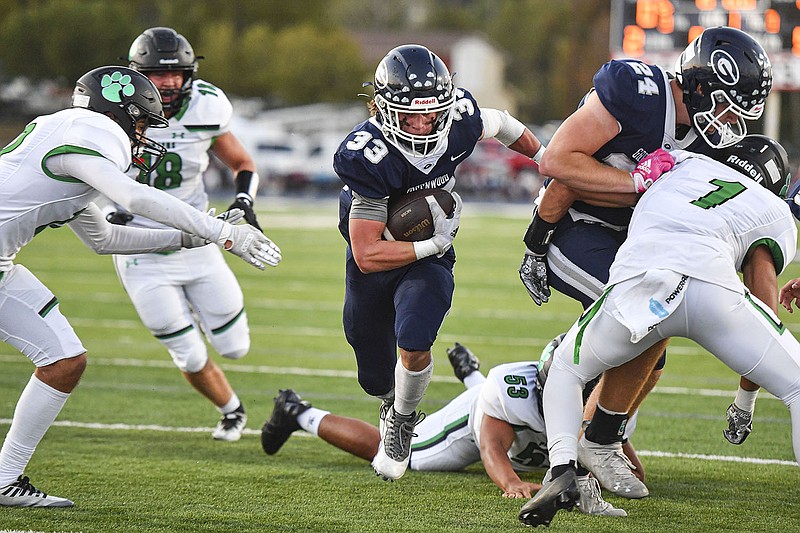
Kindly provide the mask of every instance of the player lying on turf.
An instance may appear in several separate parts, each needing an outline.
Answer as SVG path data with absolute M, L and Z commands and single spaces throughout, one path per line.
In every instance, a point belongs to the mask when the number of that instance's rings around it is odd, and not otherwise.
M 516 473 L 544 469 L 549 465 L 541 406 L 541 393 L 548 363 L 540 373 L 537 362 L 520 362 L 503 364 L 493 368 L 485 377 L 479 370 L 479 360 L 464 346 L 458 343 L 446 352 L 456 375 L 468 388 L 442 409 L 429 415 L 415 427 L 415 435 L 412 439 L 410 469 L 422 471 L 458 471 L 481 460 L 487 473 L 507 498 L 529 498 L 541 485 L 524 481 Z M 378 428 L 361 420 L 336 415 L 313 407 L 290 389 L 279 391 L 272 416 L 262 428 L 262 447 L 267 454 L 275 454 L 295 430 L 302 429 L 355 456 L 371 461 L 377 452 L 380 441 L 380 432 Z M 584 470 L 578 479 L 580 498 L 578 509 L 585 514 L 611 516 L 626 516 L 626 512 L 603 500 L 597 481 Z M 552 349 L 552 342 L 545 350 L 548 355 Z

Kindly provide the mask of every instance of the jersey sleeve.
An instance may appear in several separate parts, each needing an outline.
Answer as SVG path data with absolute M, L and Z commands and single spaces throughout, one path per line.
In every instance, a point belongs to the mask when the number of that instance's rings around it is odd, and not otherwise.
M 478 401 L 479 408 L 487 415 L 507 422 L 514 426 L 523 426 L 538 431 L 544 431 L 543 421 L 539 413 L 538 400 L 536 389 L 536 378 L 537 372 L 535 363 L 515 363 L 500 365 L 491 369 L 482 387 Z
M 634 60 L 612 60 L 601 67 L 593 79 L 594 89 L 603 105 L 620 123 L 623 128 L 646 129 L 652 127 L 653 117 L 658 115 L 662 100 L 660 93 L 666 90 L 663 72 L 659 68 Z
M 233 112 L 232 104 L 221 89 L 203 80 L 194 80 L 191 97 L 197 101 L 190 111 L 190 115 L 181 118 L 181 123 L 188 129 L 205 138 L 217 137 L 230 131 Z
M 95 116 L 86 116 L 76 119 L 67 130 L 63 137 L 63 145 L 60 153 L 84 153 L 90 155 L 99 155 L 113 163 L 121 172 L 126 172 L 131 165 L 131 144 L 121 127 L 108 117 L 98 113 L 91 113 Z

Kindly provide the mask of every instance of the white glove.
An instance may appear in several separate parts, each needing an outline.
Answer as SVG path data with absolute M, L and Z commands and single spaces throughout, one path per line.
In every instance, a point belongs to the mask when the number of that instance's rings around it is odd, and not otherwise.
M 192 248 L 201 247 L 210 244 L 212 241 L 206 239 L 190 233 L 184 232 L 182 234 L 182 248 Z M 231 209 L 222 213 L 216 217 L 231 224 L 238 224 L 244 217 L 244 210 L 238 209 Z M 207 216 L 214 217 L 216 212 L 216 208 L 212 208 L 207 212 Z
M 282 258 L 280 249 L 260 231 L 248 224 L 236 225 L 226 223 L 216 243 L 225 250 L 230 252 L 263 271 L 266 265 L 277 266 Z
M 454 212 L 449 219 L 433 196 L 426 197 L 432 215 L 434 227 L 434 234 L 430 239 L 414 242 L 414 248 L 417 259 L 421 259 L 428 256 L 433 255 L 440 257 L 449 250 L 458 231 L 460 223 L 460 218 L 463 205 L 461 198 L 457 193 L 453 192 L 452 195 L 455 202 Z
M 217 218 L 227 222 L 231 224 L 235 225 L 242 221 L 245 217 L 245 211 L 239 208 L 232 208 L 223 212 L 215 218 Z M 214 216 L 215 209 L 213 208 L 208 212 L 209 216 Z

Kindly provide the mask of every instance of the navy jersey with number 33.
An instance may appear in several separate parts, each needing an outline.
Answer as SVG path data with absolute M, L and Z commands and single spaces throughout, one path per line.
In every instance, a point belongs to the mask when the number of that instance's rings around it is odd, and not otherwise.
M 344 184 L 340 197 L 340 216 L 339 229 L 349 244 L 349 213 L 353 191 L 366 198 L 380 199 L 388 198 L 390 202 L 395 198 L 414 190 L 428 188 L 445 188 L 452 190 L 456 167 L 471 154 L 482 134 L 483 130 L 479 107 L 469 91 L 459 88 L 453 121 L 445 146 L 428 156 L 412 158 L 408 157 L 386 140 L 375 117 L 369 119 L 357 125 L 341 144 L 334 156 L 334 169 Z

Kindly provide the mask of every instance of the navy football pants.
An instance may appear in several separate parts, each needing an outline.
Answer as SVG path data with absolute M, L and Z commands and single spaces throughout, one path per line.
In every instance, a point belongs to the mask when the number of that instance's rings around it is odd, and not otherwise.
M 357 362 L 359 384 L 369 394 L 375 396 L 384 395 L 393 389 L 398 346 L 408 351 L 426 351 L 430 349 L 451 306 L 454 289 L 453 267 L 455 262 L 455 252 L 451 249 L 441 258 L 429 257 L 400 268 L 378 273 L 365 274 L 360 271 L 348 246 L 346 266 L 346 283 L 343 313 L 343 323 L 346 339 L 353 348 Z

